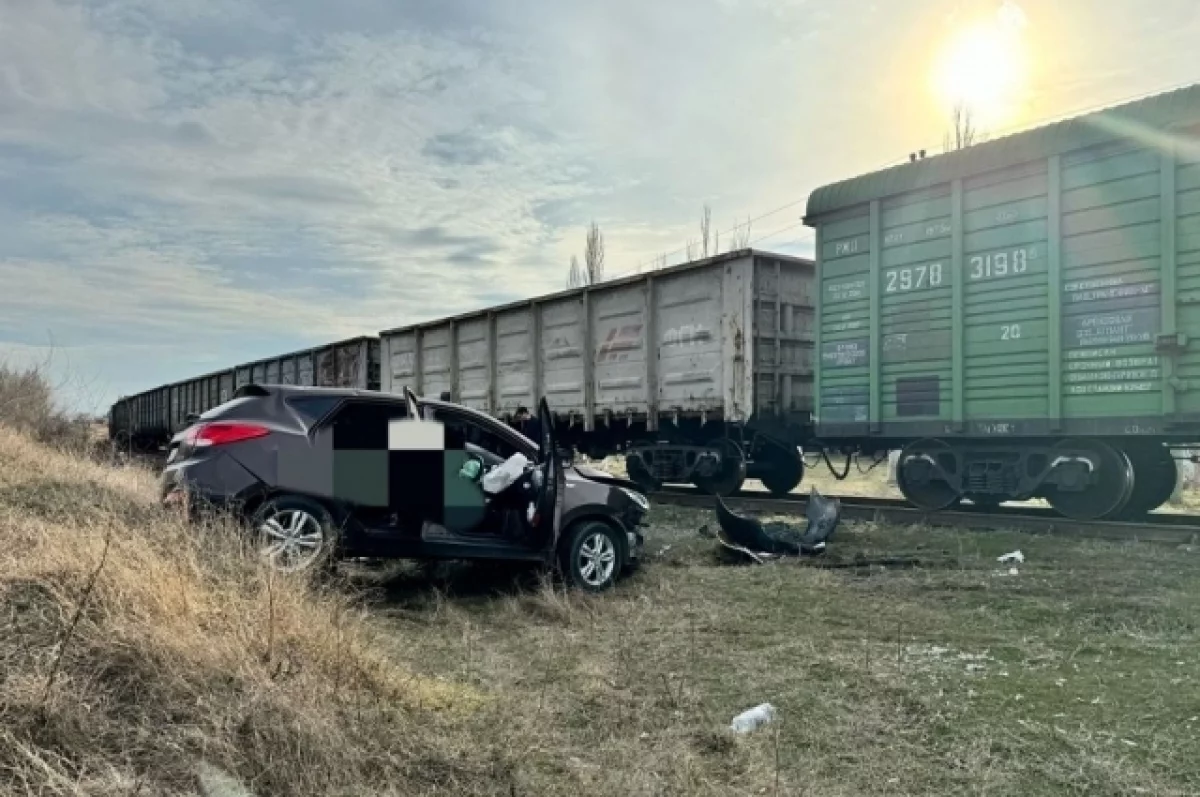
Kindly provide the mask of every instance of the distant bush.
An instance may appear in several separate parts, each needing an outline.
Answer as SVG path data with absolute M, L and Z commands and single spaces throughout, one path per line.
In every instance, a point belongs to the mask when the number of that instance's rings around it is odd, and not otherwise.
M 28 434 L 41 442 L 58 446 L 75 448 L 88 446 L 92 439 L 92 422 L 82 418 L 76 420 L 60 408 L 55 401 L 53 388 L 43 369 L 33 366 L 20 371 L 0 364 L 0 423 Z

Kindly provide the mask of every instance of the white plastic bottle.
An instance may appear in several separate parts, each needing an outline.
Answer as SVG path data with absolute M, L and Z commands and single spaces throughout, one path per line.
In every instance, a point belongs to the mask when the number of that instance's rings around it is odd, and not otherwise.
M 769 703 L 764 703 L 743 712 L 733 719 L 730 727 L 736 733 L 745 734 L 773 721 L 776 715 L 776 709 Z

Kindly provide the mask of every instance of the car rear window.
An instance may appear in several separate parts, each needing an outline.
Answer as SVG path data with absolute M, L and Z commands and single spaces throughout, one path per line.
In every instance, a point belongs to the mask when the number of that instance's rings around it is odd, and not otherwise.
M 341 401 L 341 397 L 331 396 L 308 396 L 290 399 L 287 403 L 301 416 L 307 425 L 312 425 L 324 417 Z

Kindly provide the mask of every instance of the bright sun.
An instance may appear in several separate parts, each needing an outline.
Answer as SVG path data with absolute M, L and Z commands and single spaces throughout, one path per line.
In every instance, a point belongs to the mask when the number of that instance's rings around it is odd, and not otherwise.
M 1018 93 L 1025 82 L 1027 62 L 1020 26 L 1005 23 L 1003 17 L 985 21 L 960 31 L 949 43 L 937 64 L 935 78 L 942 99 L 948 107 L 965 105 L 981 125 L 992 126 L 1008 121 L 1013 113 Z

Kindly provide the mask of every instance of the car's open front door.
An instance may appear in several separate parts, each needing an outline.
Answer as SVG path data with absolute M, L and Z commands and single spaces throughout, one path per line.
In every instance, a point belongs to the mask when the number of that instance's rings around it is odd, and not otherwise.
M 565 473 L 558 450 L 553 416 L 547 401 L 543 397 L 539 406 L 539 420 L 542 438 L 539 442 L 541 454 L 540 468 L 543 476 L 543 482 L 534 521 L 535 529 L 543 534 L 548 550 L 553 551 L 557 549 L 558 539 L 561 532 L 562 510 L 565 495 Z
M 407 404 L 408 418 L 415 420 L 421 420 L 419 400 L 410 388 L 405 387 L 405 396 Z

